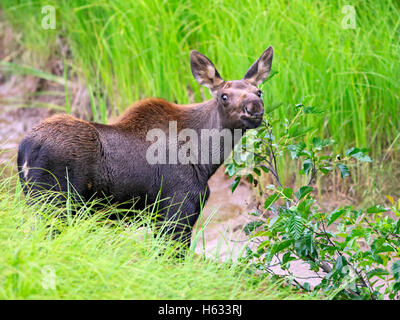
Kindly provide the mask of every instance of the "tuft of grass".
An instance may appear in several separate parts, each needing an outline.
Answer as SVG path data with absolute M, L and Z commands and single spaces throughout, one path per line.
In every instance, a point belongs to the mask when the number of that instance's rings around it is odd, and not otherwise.
M 149 218 L 137 223 L 128 219 L 112 221 L 104 217 L 111 213 L 115 213 L 112 208 L 89 215 L 90 207 L 83 207 L 74 215 L 64 208 L 55 208 L 48 204 L 36 204 L 28 207 L 19 186 L 13 190 L 10 186 L 15 184 L 14 177 L 0 182 L 0 244 L 2 251 L 0 258 L 0 299 L 305 299 L 311 296 L 297 293 L 267 278 L 248 274 L 246 267 L 232 261 L 221 263 L 196 256 L 191 250 L 184 259 L 174 258 L 177 244 L 162 236 L 154 237 L 151 232 L 152 224 Z

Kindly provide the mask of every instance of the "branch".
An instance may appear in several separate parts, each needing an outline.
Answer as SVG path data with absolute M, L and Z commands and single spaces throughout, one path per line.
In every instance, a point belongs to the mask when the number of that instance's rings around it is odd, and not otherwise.
M 313 182 L 315 180 L 316 176 L 318 170 L 315 167 L 315 165 L 313 161 L 312 164 L 312 168 L 310 180 L 308 182 L 307 186 L 310 186 Z

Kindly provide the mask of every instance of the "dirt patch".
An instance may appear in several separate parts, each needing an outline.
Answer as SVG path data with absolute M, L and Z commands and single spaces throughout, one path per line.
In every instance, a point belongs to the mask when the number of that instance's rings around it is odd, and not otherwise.
M 34 108 L 32 109 L 21 109 L 4 106 L 0 106 L 0 163 L 7 165 L 14 165 L 14 162 L 17 151 L 18 145 L 22 138 L 33 126 L 37 124 L 45 118 L 49 116 L 54 112 L 50 110 Z
M 205 225 L 205 230 L 200 239 L 196 248 L 196 252 L 200 254 L 206 252 L 208 256 L 222 260 L 231 257 L 237 257 L 242 249 L 246 241 L 246 237 L 243 231 L 244 226 L 251 221 L 248 212 L 255 209 L 255 201 L 253 193 L 249 185 L 245 183 L 239 184 L 233 195 L 231 191 L 231 185 L 234 179 L 229 179 L 224 173 L 224 167 L 222 167 L 209 179 L 210 193 L 210 197 L 203 211 L 203 215 L 198 223 L 198 227 Z M 196 236 L 195 232 L 193 240 Z

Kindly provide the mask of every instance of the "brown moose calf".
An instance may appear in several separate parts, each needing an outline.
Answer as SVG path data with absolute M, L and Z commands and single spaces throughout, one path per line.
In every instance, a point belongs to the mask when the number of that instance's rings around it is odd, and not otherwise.
M 238 131 L 242 134 L 248 129 L 259 127 L 264 113 L 264 107 L 260 91 L 257 87 L 269 75 L 274 51 L 269 46 L 249 69 L 242 80 L 224 81 L 208 58 L 196 51 L 191 51 L 191 70 L 198 83 L 210 89 L 213 96 L 211 100 L 199 104 L 179 105 L 161 99 L 151 98 L 137 102 L 112 124 L 106 125 L 80 120 L 67 115 L 57 115 L 49 118 L 33 129 L 23 140 L 20 145 L 17 159 L 20 178 L 24 186 L 24 192 L 33 195 L 41 190 L 51 190 L 63 192 L 70 190 L 78 194 L 81 199 L 87 200 L 96 197 L 108 197 L 117 203 L 125 203 L 140 198 L 134 208 L 143 209 L 145 205 L 159 200 L 159 213 L 164 221 L 178 222 L 165 230 L 186 244 L 190 244 L 191 231 L 199 215 L 201 200 L 207 200 L 209 194 L 207 182 L 221 164 L 232 149 L 238 137 L 232 134 L 230 144 L 222 143 L 203 149 L 204 140 L 191 150 L 196 156 L 185 162 L 177 161 L 176 153 L 183 145 L 182 141 L 178 142 L 168 129 L 175 128 L 178 133 L 189 129 L 200 137 L 207 130 L 213 134 L 209 135 L 206 142 L 224 130 L 229 132 Z M 149 133 L 155 130 L 165 133 L 166 142 L 164 151 L 158 150 L 157 158 L 164 161 L 149 161 L 149 151 L 154 143 L 149 137 Z M 158 136 L 158 144 L 163 140 Z M 222 136 L 217 136 L 220 143 Z

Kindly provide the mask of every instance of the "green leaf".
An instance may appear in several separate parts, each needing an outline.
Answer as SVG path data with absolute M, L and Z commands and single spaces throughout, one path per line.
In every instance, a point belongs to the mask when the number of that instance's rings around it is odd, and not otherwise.
M 341 176 L 343 179 L 348 176 L 350 175 L 350 174 L 349 170 L 347 166 L 343 164 L 337 164 L 337 168 L 338 168 L 341 174 Z
M 386 242 L 386 239 L 382 237 L 380 239 L 379 237 L 375 239 L 371 245 L 371 251 L 376 255 L 379 253 L 390 252 L 394 252 L 396 251 L 390 244 Z
M 230 177 L 234 176 L 236 172 L 236 168 L 234 164 L 232 163 L 233 164 L 229 164 L 226 168 L 225 173 L 227 173 Z
M 297 210 L 304 219 L 308 219 L 309 214 L 311 213 L 310 209 L 311 205 L 316 201 L 313 199 L 306 199 L 298 203 L 297 208 Z
M 277 201 L 280 197 L 281 196 L 277 193 L 274 193 L 274 194 L 267 198 L 264 204 L 264 208 L 267 209 L 269 209 L 272 204 Z
M 303 167 L 304 173 L 308 176 L 310 171 L 311 171 L 313 167 L 313 163 L 311 159 L 306 159 L 303 163 Z
M 303 108 L 303 113 L 306 114 L 319 114 L 324 113 L 324 110 L 311 106 L 307 106 Z
M 287 148 L 290 152 L 292 160 L 293 159 L 298 159 L 299 156 L 307 154 L 303 152 L 306 147 L 306 144 L 302 142 L 297 144 L 287 146 Z
M 268 114 L 280 107 L 282 104 L 282 102 L 277 102 L 279 103 L 274 103 L 270 105 L 265 107 L 265 114 Z
M 315 246 L 312 233 L 307 231 L 300 237 L 295 241 L 294 246 L 297 255 L 301 257 L 305 257 L 310 258 L 306 256 L 316 257 L 317 252 Z
M 397 283 L 400 283 L 400 261 L 396 261 L 392 264 L 391 269 L 391 271 L 394 276 L 395 279 Z
M 324 167 L 320 167 L 319 169 L 323 174 L 328 175 L 332 170 L 332 168 L 328 166 L 328 167 L 326 166 Z
M 388 211 L 389 210 L 385 208 L 381 205 L 376 205 L 374 206 L 373 206 L 367 209 L 367 213 L 379 213 Z
M 371 158 L 367 155 L 365 154 L 367 150 L 368 149 L 350 148 L 352 149 L 348 149 L 345 153 L 347 155 L 362 162 L 372 162 Z
M 309 128 L 303 126 L 305 125 L 301 124 L 298 124 L 291 127 L 289 128 L 288 132 L 289 138 L 301 137 L 302 136 L 306 135 L 306 134 L 314 129 L 313 127 L 309 127 Z
M 258 245 L 257 250 L 258 251 L 259 251 L 265 247 L 270 245 L 270 241 L 268 240 L 266 240 L 264 241 Z
M 293 190 L 290 188 L 285 188 L 282 193 L 283 193 L 284 196 L 289 199 L 293 199 Z
M 400 232 L 400 219 L 398 219 L 395 225 L 395 228 L 394 233 L 399 234 Z
M 296 104 L 295 109 L 297 113 L 301 107 L 303 115 L 304 114 L 319 114 L 324 113 L 324 110 L 316 107 L 310 106 L 306 106 L 302 103 L 298 103 L 300 104 Z
M 395 248 L 393 248 L 390 244 L 386 243 L 383 243 L 380 247 L 375 250 L 375 253 L 393 252 L 396 252 Z
M 250 235 L 255 229 L 264 224 L 263 223 L 262 221 L 251 221 L 253 222 L 249 222 L 244 228 L 243 231 L 244 231 L 246 235 Z
M 367 155 L 366 155 L 363 153 L 358 153 L 352 156 L 352 157 L 362 162 L 372 162 L 371 158 Z
M 318 137 L 314 137 L 312 140 L 312 144 L 315 149 L 318 150 L 322 150 L 322 148 L 326 147 L 333 144 L 334 142 L 334 140 L 330 139 L 322 139 Z
M 286 252 L 282 257 L 282 265 L 284 265 L 291 261 L 296 260 L 296 258 L 291 256 L 291 252 Z
M 293 242 L 294 241 L 290 239 L 288 240 L 284 240 L 280 242 L 274 244 L 274 248 L 271 251 L 272 254 L 275 254 L 280 252 L 289 247 Z
M 379 276 L 378 277 L 389 275 L 389 272 L 387 270 L 380 268 L 375 268 L 375 269 L 368 271 L 367 274 L 368 279 L 370 279 L 375 276 Z
M 252 174 L 249 174 L 246 176 L 248 180 L 252 185 L 254 181 L 254 178 Z
M 331 213 L 328 217 L 328 219 L 327 226 L 331 225 L 331 224 L 346 212 L 346 210 L 344 209 L 340 209 L 338 210 L 337 210 Z
M 336 261 L 334 265 L 334 269 L 340 272 L 342 271 L 343 267 L 347 265 L 348 264 L 346 258 L 343 256 L 339 256 Z
M 299 239 L 301 236 L 303 232 L 305 227 L 303 223 L 303 221 L 301 217 L 296 215 L 292 215 L 289 220 L 288 226 L 289 230 L 289 234 L 295 239 Z
M 309 186 L 302 186 L 296 193 L 296 198 L 297 196 L 298 200 L 300 200 L 308 194 L 313 191 L 313 188 Z
M 233 193 L 239 184 L 239 183 L 241 179 L 241 177 L 239 176 L 237 176 L 232 184 L 231 188 L 232 192 Z
M 307 282 L 306 281 L 303 285 L 303 287 L 306 291 L 310 291 L 310 284 Z

